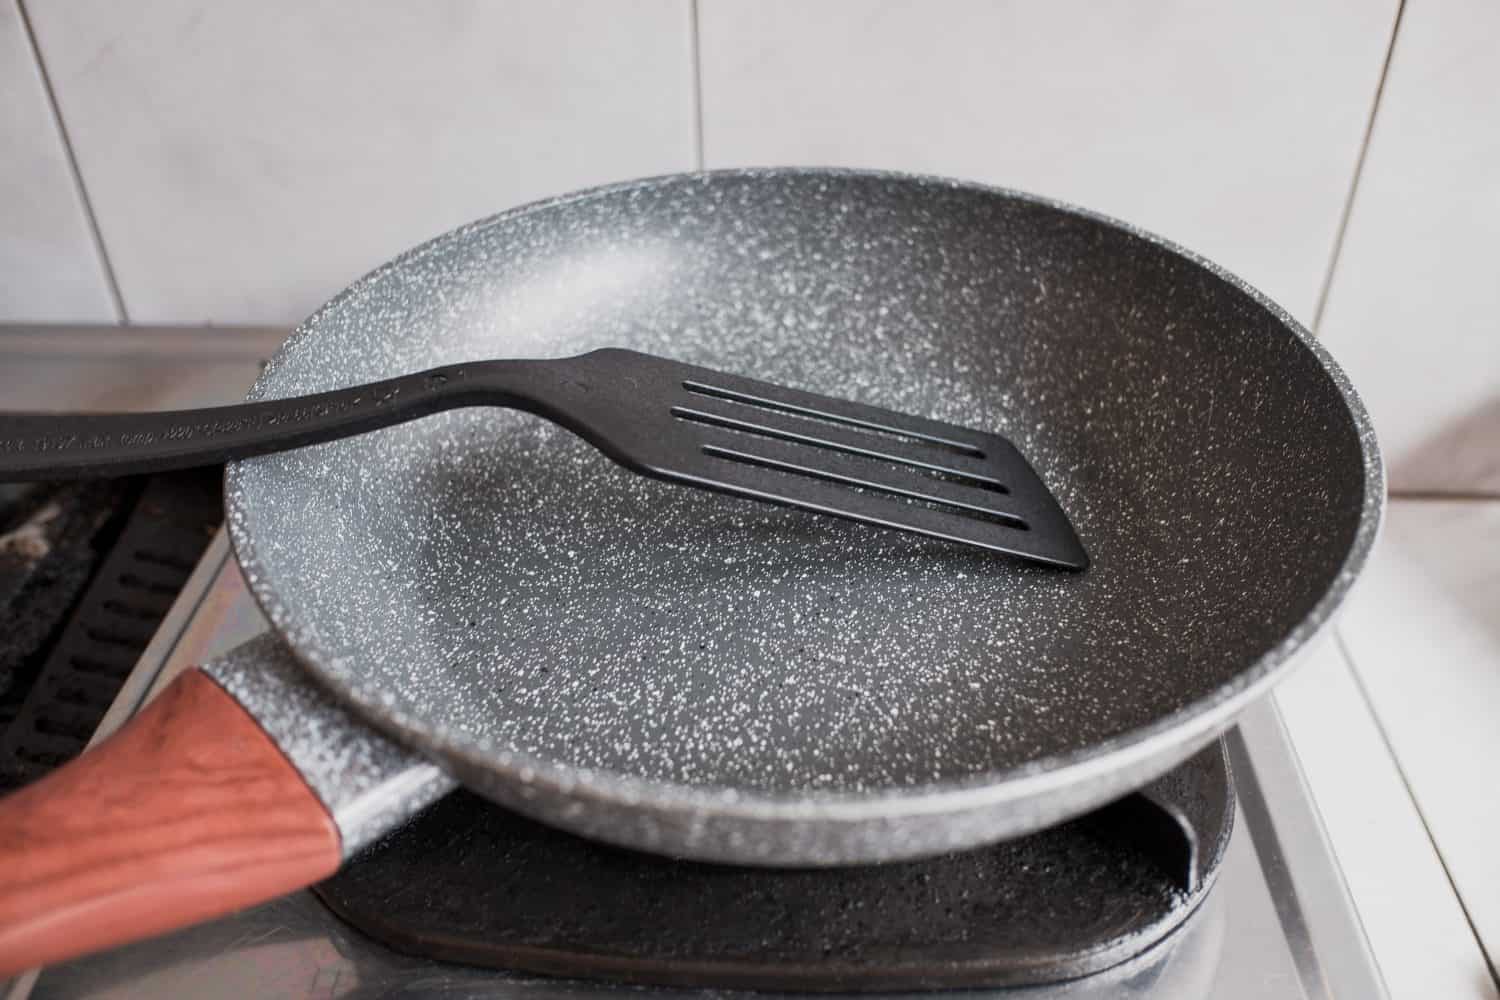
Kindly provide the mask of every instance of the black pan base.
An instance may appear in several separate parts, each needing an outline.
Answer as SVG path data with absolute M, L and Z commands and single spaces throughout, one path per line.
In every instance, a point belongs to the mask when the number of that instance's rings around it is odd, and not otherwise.
M 998 845 L 916 862 L 830 870 L 774 870 L 728 867 L 654 857 L 584 840 L 513 815 L 471 794 L 456 793 L 382 840 L 316 890 L 332 910 L 360 930 L 402 952 L 516 971 L 636 984 L 815 991 L 878 991 L 1034 984 L 1086 976 L 1125 961 L 1166 937 L 1192 913 L 1209 888 L 1228 841 L 1234 809 L 1232 785 L 1221 745 L 1217 743 L 1140 793 L 1060 826 Z

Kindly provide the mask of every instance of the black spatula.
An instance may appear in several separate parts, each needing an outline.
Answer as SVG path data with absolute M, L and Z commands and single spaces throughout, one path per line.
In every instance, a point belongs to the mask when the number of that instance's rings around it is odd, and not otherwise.
M 972 545 L 1067 569 L 1085 570 L 1089 559 L 1058 503 L 1018 451 L 1000 436 L 760 382 L 623 349 L 601 349 L 570 359 L 477 362 L 450 366 L 379 382 L 302 397 L 199 410 L 75 415 L 38 413 L 0 414 L 0 481 L 107 477 L 210 464 L 326 442 L 456 407 L 499 406 L 523 409 L 562 425 L 634 472 L 678 483 Z

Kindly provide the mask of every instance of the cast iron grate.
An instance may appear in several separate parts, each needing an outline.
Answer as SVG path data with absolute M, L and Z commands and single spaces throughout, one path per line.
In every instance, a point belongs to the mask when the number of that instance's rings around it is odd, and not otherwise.
M 25 650 L 30 669 L 16 671 L 8 700 L 13 708 L 0 733 L 0 794 L 25 785 L 81 752 L 160 624 L 222 520 L 221 470 L 214 468 L 157 476 L 143 482 L 116 485 L 102 508 L 97 500 L 79 517 L 117 526 L 111 532 L 100 527 L 90 538 L 94 558 L 80 567 L 75 557 L 68 572 L 85 574 L 87 586 L 69 612 L 49 611 L 61 620 L 50 626 L 50 636 L 39 648 Z M 31 618 L 43 613 L 35 600 L 13 610 Z

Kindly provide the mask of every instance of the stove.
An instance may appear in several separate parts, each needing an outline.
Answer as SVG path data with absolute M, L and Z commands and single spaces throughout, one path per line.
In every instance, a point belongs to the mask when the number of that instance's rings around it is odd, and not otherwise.
M 1272 703 L 1253 707 L 1224 739 L 1151 787 L 1088 816 L 1018 841 L 923 862 L 832 871 L 769 872 L 659 859 L 585 841 L 527 821 L 460 791 L 379 842 L 321 886 L 206 925 L 30 974 L 10 984 L 8 998 L 102 996 L 568 996 L 693 990 L 933 992 L 968 986 L 998 996 L 1284 997 L 1381 996 L 1384 990 Z M 276 331 L 34 329 L 0 331 L 0 390 L 9 408 L 207 405 L 237 399 L 281 334 Z M 177 673 L 266 629 L 219 532 L 191 572 L 101 721 L 95 739 L 117 727 Z M 125 363 L 141 372 L 128 401 L 110 400 Z

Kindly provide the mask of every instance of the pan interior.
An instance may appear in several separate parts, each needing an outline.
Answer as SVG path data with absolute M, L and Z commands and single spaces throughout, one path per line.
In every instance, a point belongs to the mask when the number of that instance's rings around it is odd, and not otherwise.
M 1365 486 L 1361 445 L 1347 403 L 1315 355 L 1274 312 L 1211 271 L 1124 228 L 1003 192 L 908 178 L 826 172 L 744 172 L 642 182 L 523 210 L 448 235 L 371 276 L 312 318 L 274 360 L 252 395 L 266 399 L 313 392 L 469 359 L 564 356 L 611 344 L 999 432 L 1015 442 L 1060 500 L 1094 559 L 1082 576 L 1029 566 L 1004 557 L 649 481 L 623 471 L 558 427 L 512 411 L 447 413 L 357 439 L 242 463 L 231 474 L 232 517 L 252 581 L 324 680 L 412 733 L 495 758 L 514 752 L 601 772 L 774 794 L 819 790 L 868 794 L 978 776 L 1093 747 L 1234 688 L 1296 627 L 1337 576 L 1360 522 Z

